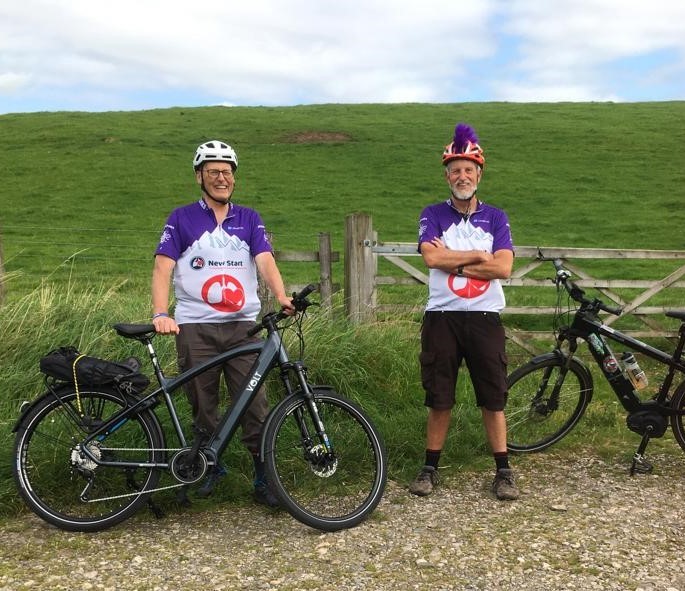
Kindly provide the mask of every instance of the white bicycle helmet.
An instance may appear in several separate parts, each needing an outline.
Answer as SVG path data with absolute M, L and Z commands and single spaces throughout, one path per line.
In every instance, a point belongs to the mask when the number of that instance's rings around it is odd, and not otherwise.
M 228 162 L 232 167 L 233 171 L 237 170 L 238 164 L 237 155 L 230 145 L 218 140 L 214 140 L 201 144 L 197 149 L 193 161 L 193 167 L 196 171 L 204 162 L 211 161 L 215 161 Z

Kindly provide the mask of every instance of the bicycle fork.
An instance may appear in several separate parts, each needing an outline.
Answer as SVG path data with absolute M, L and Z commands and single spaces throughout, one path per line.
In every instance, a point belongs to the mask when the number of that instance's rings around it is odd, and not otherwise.
M 548 389 L 550 379 L 556 366 L 551 366 L 545 369 L 542 379 L 532 400 L 531 405 L 535 412 L 544 416 L 547 416 L 558 409 L 560 392 L 570 366 L 572 355 L 565 355 L 558 347 L 554 352 L 565 362 L 559 368 L 559 372 L 546 401 L 544 396 Z
M 326 463 L 333 455 L 333 447 L 327 434 L 316 403 L 314 392 L 307 381 L 306 369 L 301 362 L 291 363 L 291 368 L 297 376 L 299 384 L 305 400 L 308 413 L 315 431 L 314 437 L 310 432 L 304 413 L 304 408 L 297 408 L 293 414 L 299 429 L 302 439 L 305 457 L 310 463 L 317 464 Z M 285 389 L 290 390 L 289 383 Z

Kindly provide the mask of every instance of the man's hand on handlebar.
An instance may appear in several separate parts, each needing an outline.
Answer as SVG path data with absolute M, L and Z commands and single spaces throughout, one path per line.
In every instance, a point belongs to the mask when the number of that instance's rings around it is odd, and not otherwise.
M 278 301 L 281 306 L 282 310 L 286 315 L 291 316 L 295 314 L 296 310 L 291 297 L 286 296 L 288 295 L 282 294 L 284 295 L 277 297 Z

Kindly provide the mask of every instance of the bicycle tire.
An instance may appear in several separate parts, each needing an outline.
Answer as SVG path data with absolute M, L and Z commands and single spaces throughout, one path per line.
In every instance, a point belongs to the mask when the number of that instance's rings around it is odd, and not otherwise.
M 531 361 L 515 370 L 508 378 L 509 391 L 505 412 L 507 427 L 508 450 L 516 452 L 532 452 L 544 450 L 563 438 L 575 427 L 585 411 L 592 397 L 593 387 L 592 377 L 588 370 L 576 359 L 572 359 L 568 371 L 560 384 L 556 404 L 551 396 L 565 361 L 557 355 L 548 355 Z
M 683 451 L 685 451 L 685 416 L 681 415 L 674 415 L 670 417 L 672 431 L 677 442 Z M 676 411 L 681 412 L 685 411 L 685 382 L 682 382 L 677 388 L 673 395 L 671 403 L 671 408 Z
M 321 422 L 333 450 L 333 454 L 326 454 L 324 445 L 318 436 L 306 399 L 297 394 L 284 400 L 275 407 L 265 430 L 263 449 L 269 485 L 281 504 L 294 518 L 313 528 L 329 532 L 354 527 L 368 517 L 381 500 L 387 479 L 387 456 L 382 438 L 365 412 L 355 403 L 329 389 L 315 389 L 315 402 Z M 301 418 L 310 437 L 302 437 L 297 417 Z
M 19 493 L 32 511 L 47 522 L 61 529 L 70 531 L 91 532 L 105 529 L 120 523 L 135 513 L 151 494 L 147 491 L 156 486 L 162 474 L 158 468 L 141 467 L 128 469 L 97 465 L 76 448 L 94 427 L 126 406 L 126 401 L 118 391 L 104 387 L 79 392 L 78 399 L 72 384 L 45 395 L 26 412 L 17 429 L 14 447 L 13 474 Z M 150 410 L 145 410 L 114 428 L 106 435 L 90 443 L 89 448 L 97 457 L 115 461 L 152 462 L 163 460 L 164 440 L 158 420 Z M 88 487 L 85 501 L 81 496 Z

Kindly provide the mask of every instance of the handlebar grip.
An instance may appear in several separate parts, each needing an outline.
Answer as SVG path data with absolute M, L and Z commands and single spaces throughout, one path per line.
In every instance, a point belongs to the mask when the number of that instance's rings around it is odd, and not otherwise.
M 281 311 L 268 314 L 262 318 L 262 321 L 247 331 L 247 336 L 254 336 L 269 326 L 275 326 L 275 323 L 289 316 L 282 309 Z M 317 284 L 309 284 L 298 293 L 293 293 L 292 301 L 297 312 L 305 311 L 310 304 L 306 299 L 307 296 L 319 288 Z
M 620 316 L 623 312 L 623 308 L 621 307 L 614 307 L 603 304 L 602 303 L 601 308 L 601 309 L 611 314 L 616 316 Z
M 296 311 L 300 312 L 305 310 L 311 304 L 306 299 L 308 295 L 315 291 L 319 287 L 315 284 L 309 284 L 298 293 L 294 293 L 292 298 L 292 302 L 294 307 Z
M 303 288 L 301 292 L 295 296 L 294 297 L 298 299 L 302 299 L 306 298 L 306 297 L 317 289 L 317 285 L 315 284 L 309 284 L 304 288 Z

